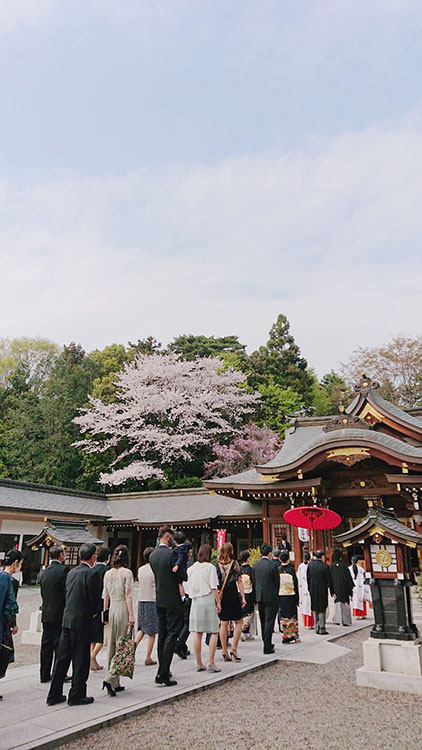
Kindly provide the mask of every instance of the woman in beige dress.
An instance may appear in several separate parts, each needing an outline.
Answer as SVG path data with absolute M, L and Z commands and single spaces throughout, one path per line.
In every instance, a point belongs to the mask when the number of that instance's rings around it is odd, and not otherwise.
M 108 671 L 102 688 L 106 688 L 109 696 L 114 697 L 118 691 L 125 690 L 120 684 L 120 677 L 111 674 L 111 663 L 114 656 L 119 639 L 127 633 L 128 626 L 134 626 L 133 599 L 133 575 L 129 567 L 129 555 L 128 548 L 124 545 L 118 545 L 114 551 L 111 562 L 111 569 L 105 573 L 103 596 L 105 610 L 109 609 L 108 637 Z

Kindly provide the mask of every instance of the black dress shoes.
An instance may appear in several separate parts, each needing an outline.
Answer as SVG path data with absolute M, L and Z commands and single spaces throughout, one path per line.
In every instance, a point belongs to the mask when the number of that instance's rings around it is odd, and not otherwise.
M 175 653 L 179 658 L 183 660 L 187 659 L 187 654 L 185 652 L 179 651 L 175 651 Z
M 264 654 L 267 655 L 269 655 L 275 653 L 275 646 L 273 646 L 268 650 L 264 650 Z
M 48 706 L 51 706 L 62 703 L 66 701 L 66 696 L 62 695 L 57 697 L 47 698 L 46 702 Z
M 68 700 L 68 705 L 71 706 L 75 706 L 92 704 L 94 702 L 94 698 L 92 697 L 87 697 L 89 696 L 86 697 L 72 700 Z
M 177 681 L 173 679 L 169 678 L 162 678 L 157 676 L 155 679 L 155 683 L 161 685 L 163 685 L 169 687 L 177 685 Z

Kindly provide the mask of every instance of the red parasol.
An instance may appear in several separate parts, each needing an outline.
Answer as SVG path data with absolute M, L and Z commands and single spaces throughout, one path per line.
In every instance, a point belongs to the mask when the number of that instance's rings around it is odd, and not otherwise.
M 284 519 L 290 524 L 296 527 L 314 530 L 326 530 L 336 528 L 341 522 L 341 517 L 334 511 L 316 506 L 304 506 L 291 509 L 284 513 Z

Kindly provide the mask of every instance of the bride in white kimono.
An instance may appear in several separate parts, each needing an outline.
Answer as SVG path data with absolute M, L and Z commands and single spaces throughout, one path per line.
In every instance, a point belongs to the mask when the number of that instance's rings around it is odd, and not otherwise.
M 314 619 L 311 607 L 311 603 L 307 580 L 307 566 L 311 558 L 310 553 L 305 551 L 304 556 L 304 561 L 298 567 L 297 574 L 299 593 L 299 611 L 301 612 L 304 626 L 308 628 L 313 628 L 314 624 Z
M 361 556 L 357 555 L 352 557 L 352 563 L 349 568 L 354 585 L 352 600 L 352 612 L 353 616 L 363 620 L 366 616 L 367 612 L 365 590 L 365 580 L 366 576 L 364 566 L 364 561 Z

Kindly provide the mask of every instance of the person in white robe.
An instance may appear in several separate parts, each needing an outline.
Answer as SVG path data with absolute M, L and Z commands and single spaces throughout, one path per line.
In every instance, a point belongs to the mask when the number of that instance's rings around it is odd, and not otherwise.
M 297 573 L 299 593 L 299 611 L 301 612 L 304 626 L 311 629 L 314 625 L 314 619 L 311 607 L 311 603 L 307 580 L 307 566 L 311 558 L 310 553 L 308 552 L 304 552 L 304 560 L 298 567 Z
M 365 580 L 366 576 L 364 566 L 364 561 L 361 555 L 356 555 L 352 557 L 352 563 L 349 568 L 354 585 L 352 600 L 352 615 L 359 619 L 364 619 L 367 613 L 365 591 Z

